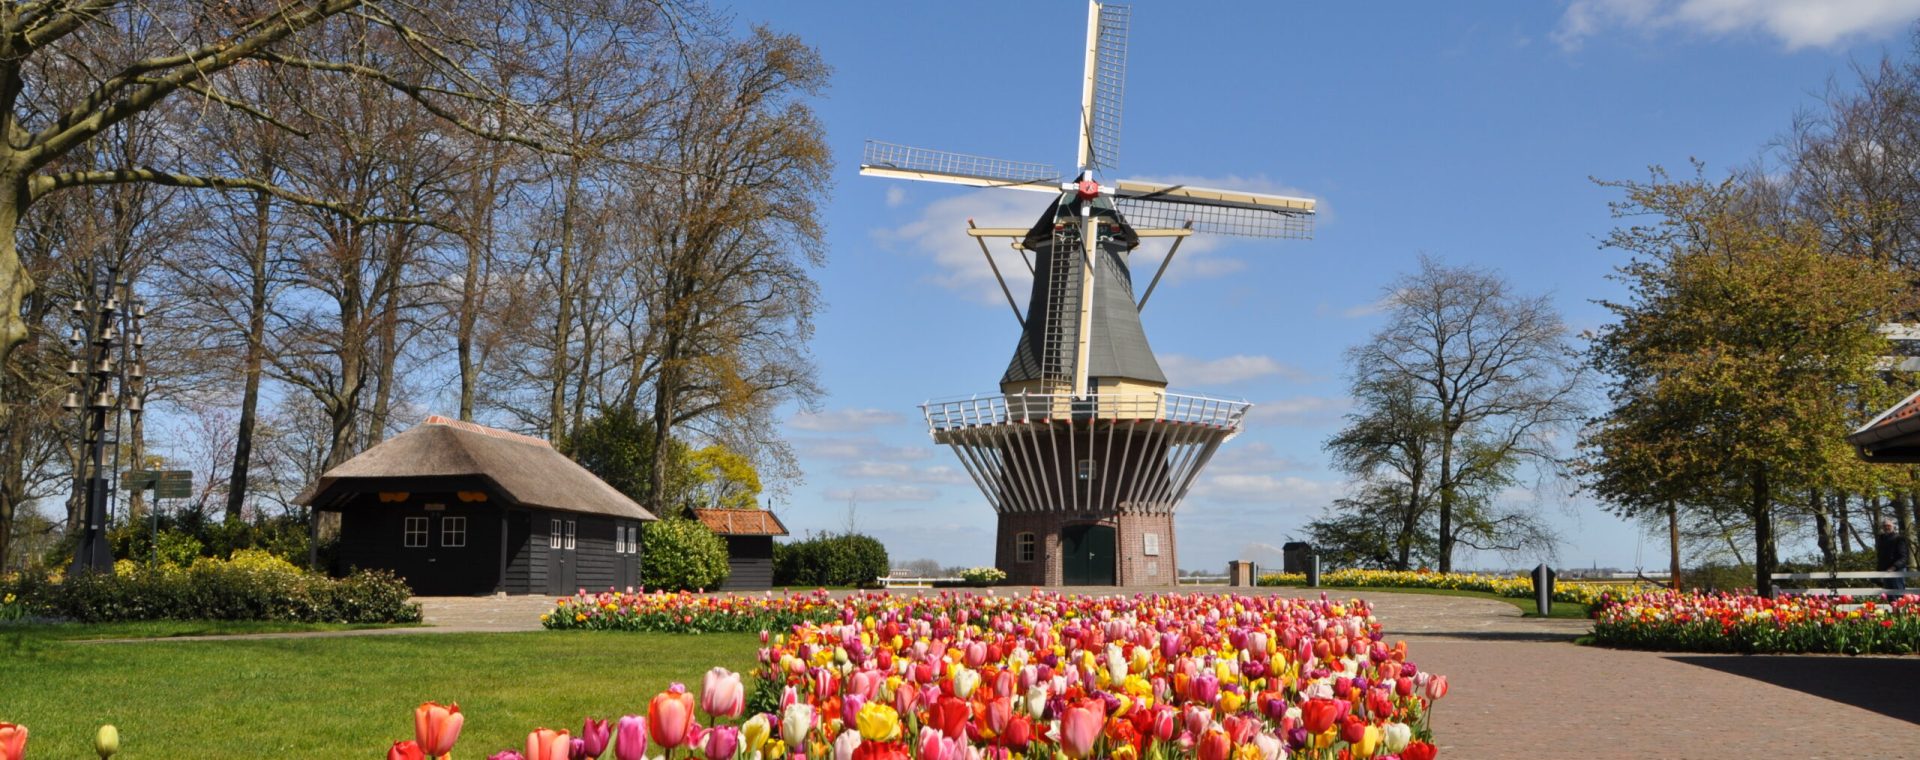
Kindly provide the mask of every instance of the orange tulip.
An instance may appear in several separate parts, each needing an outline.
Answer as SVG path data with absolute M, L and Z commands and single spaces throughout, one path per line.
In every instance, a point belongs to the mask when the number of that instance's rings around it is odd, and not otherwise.
M 28 731 L 26 727 L 12 723 L 0 722 L 0 760 L 21 760 L 24 756 L 28 735 Z
M 542 727 L 532 732 L 527 736 L 525 759 L 530 760 L 568 760 L 571 747 L 571 738 L 569 732 L 562 730 L 553 730 Z
M 415 709 L 415 720 L 416 742 L 424 754 L 430 757 L 441 757 L 448 754 L 458 739 L 464 720 L 457 703 L 445 707 L 433 702 L 426 702 Z
M 651 701 L 648 708 L 648 721 L 649 735 L 652 741 L 667 749 L 677 748 L 687 743 L 694 724 L 695 701 L 693 695 L 680 688 L 657 694 Z

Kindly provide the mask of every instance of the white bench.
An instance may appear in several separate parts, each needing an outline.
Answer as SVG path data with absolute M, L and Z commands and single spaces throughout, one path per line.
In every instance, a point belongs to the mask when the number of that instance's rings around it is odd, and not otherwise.
M 1914 586 L 1920 579 L 1920 572 L 1880 572 L 1852 571 L 1848 572 L 1776 573 L 1769 576 L 1775 582 L 1774 595 L 1832 596 L 1849 595 L 1858 597 L 1899 595 L 1920 593 Z M 1905 578 L 1908 587 L 1903 590 L 1886 589 L 1883 582 L 1896 578 Z M 1782 587 L 1781 582 L 1788 582 L 1798 586 L 1793 588 Z
M 882 589 L 903 588 L 933 588 L 936 583 L 963 583 L 965 579 L 957 577 L 920 577 L 888 576 L 875 579 Z

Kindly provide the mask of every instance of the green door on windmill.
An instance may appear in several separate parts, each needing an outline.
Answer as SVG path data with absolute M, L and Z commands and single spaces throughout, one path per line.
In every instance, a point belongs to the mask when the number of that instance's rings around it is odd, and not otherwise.
M 1116 534 L 1114 527 L 1102 525 L 1069 526 L 1063 532 L 1063 584 L 1068 585 L 1115 585 Z

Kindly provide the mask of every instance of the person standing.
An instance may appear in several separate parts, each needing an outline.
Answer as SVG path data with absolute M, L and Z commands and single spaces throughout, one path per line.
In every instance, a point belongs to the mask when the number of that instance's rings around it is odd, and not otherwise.
M 1904 537 L 1897 529 L 1893 519 L 1883 519 L 1875 537 L 1876 565 L 1878 571 L 1906 573 L 1909 567 L 1909 558 Z M 1891 591 L 1905 592 L 1905 576 L 1885 581 L 1885 587 Z

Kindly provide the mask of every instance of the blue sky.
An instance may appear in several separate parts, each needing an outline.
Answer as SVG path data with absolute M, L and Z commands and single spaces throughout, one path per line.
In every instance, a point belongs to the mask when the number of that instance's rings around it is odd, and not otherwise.
M 1600 325 L 1605 314 L 1591 301 L 1620 293 L 1605 277 L 1621 256 L 1598 248 L 1614 194 L 1589 178 L 1642 178 L 1651 164 L 1680 168 L 1696 157 L 1716 172 L 1750 160 L 1852 65 L 1905 50 L 1907 23 L 1920 14 L 1916 1 L 1820 3 L 1755 0 L 1582 0 L 1571 3 L 1179 3 L 1144 0 L 1134 6 L 1119 169 L 1110 175 L 1312 195 L 1324 209 L 1314 241 L 1194 238 L 1144 314 L 1149 336 L 1176 389 L 1247 399 L 1259 405 L 1243 434 L 1226 445 L 1177 518 L 1181 567 L 1210 569 L 1285 541 L 1345 488 L 1320 449 L 1347 408 L 1342 352 L 1383 325 L 1373 306 L 1387 283 L 1425 254 L 1499 270 L 1523 293 L 1550 293 L 1576 331 Z M 949 452 L 931 444 L 916 406 L 928 399 L 994 391 L 1018 332 L 964 224 L 1027 226 L 1044 205 L 1044 196 L 858 177 L 864 138 L 1066 166 L 1072 165 L 1086 5 L 1075 0 L 1039 2 L 907 3 L 742 3 L 732 7 L 739 25 L 764 23 L 815 44 L 835 70 L 832 89 L 817 105 L 839 165 L 826 217 L 832 261 L 818 273 L 826 303 L 812 348 L 829 394 L 818 414 L 790 416 L 785 424 L 807 474 L 777 507 L 796 533 L 841 529 L 853 517 L 899 560 L 930 557 L 947 564 L 991 564 L 993 514 Z M 1555 487 L 1532 494 L 1563 532 L 1562 565 L 1663 566 L 1664 544 Z

